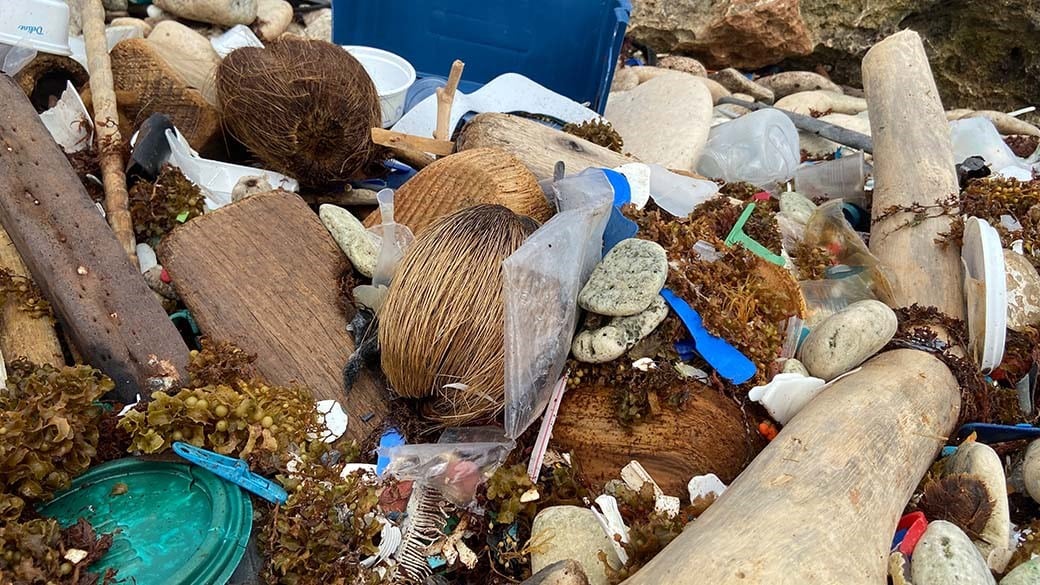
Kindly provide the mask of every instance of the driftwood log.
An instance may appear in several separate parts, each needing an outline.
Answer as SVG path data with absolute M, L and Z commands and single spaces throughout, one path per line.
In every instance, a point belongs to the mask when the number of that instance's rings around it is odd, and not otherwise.
M 250 354 L 257 354 L 256 369 L 269 382 L 282 385 L 297 383 L 307 388 L 316 399 L 337 399 L 349 416 L 347 435 L 361 441 L 381 425 L 388 410 L 384 381 L 377 374 L 365 369 L 347 396 L 344 392 L 342 370 L 355 347 L 347 329 L 349 318 L 338 306 L 338 278 L 351 265 L 318 218 L 299 196 L 279 190 L 252 196 L 192 220 L 167 235 L 157 250 L 162 266 L 166 267 L 181 298 L 194 316 L 203 334 L 217 341 L 230 341 Z
M 102 370 L 115 381 L 117 398 L 126 401 L 178 381 L 185 376 L 189 352 L 176 329 L 106 223 L 58 145 L 53 141 L 38 115 L 19 87 L 9 77 L 0 78 L 0 166 L 0 222 L 11 238 L 34 279 L 52 305 L 65 330 L 88 363 Z
M 19 357 L 24 357 L 36 364 L 48 364 L 54 366 L 65 365 L 60 342 L 51 319 L 45 316 L 35 316 L 24 310 L 20 303 L 13 299 L 0 305 L 0 347 L 4 360 L 9 361 Z M 4 229 L 0 227 L 0 268 L 17 277 L 30 278 L 29 272 L 10 237 Z
M 576 174 L 590 167 L 601 167 L 612 168 L 631 162 L 639 162 L 635 158 L 627 157 L 577 137 L 548 127 L 532 120 L 500 113 L 484 113 L 476 116 L 464 127 L 456 143 L 458 151 L 488 147 L 504 150 L 515 156 L 531 170 L 539 180 L 552 178 L 556 161 L 564 161 L 567 174 Z
M 943 361 L 919 350 L 895 350 L 870 359 L 860 371 L 836 382 L 801 410 L 715 504 L 626 584 L 801 585 L 883 585 L 886 581 L 886 561 L 897 522 L 904 507 L 956 423 L 960 406 L 959 385 Z M 923 49 L 916 33 L 903 31 L 877 44 L 867 53 L 863 68 L 875 146 L 876 189 L 874 207 L 941 200 L 955 181 L 948 132 Z M 916 302 L 936 305 L 952 314 L 962 314 L 960 270 L 949 263 L 934 241 L 946 222 L 930 221 L 895 230 L 887 221 L 873 227 L 872 246 L 903 286 L 900 304 Z

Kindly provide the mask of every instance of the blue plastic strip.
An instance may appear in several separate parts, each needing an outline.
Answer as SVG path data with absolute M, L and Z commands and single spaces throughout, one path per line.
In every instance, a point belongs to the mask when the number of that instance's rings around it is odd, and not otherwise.
M 379 442 L 379 448 L 381 452 L 384 449 L 404 445 L 406 442 L 404 438 L 396 428 L 389 428 L 382 435 Z M 377 474 L 381 476 L 390 463 L 389 457 L 380 454 L 377 459 L 377 466 L 376 470 Z
M 1008 425 L 981 423 L 968 423 L 959 428 L 956 440 L 961 441 L 976 432 L 976 441 L 986 444 L 1020 440 L 1031 440 L 1040 438 L 1040 428 L 1028 424 Z
M 685 301 L 668 289 L 662 289 L 661 295 L 684 324 L 691 335 L 697 353 L 722 376 L 734 384 L 743 384 L 755 375 L 757 369 L 753 362 L 733 346 L 723 339 L 712 335 L 704 328 L 701 316 Z M 687 346 L 681 347 L 681 343 L 675 345 L 681 356 Z
M 173 443 L 173 449 L 176 454 L 194 464 L 199 466 L 232 483 L 272 503 L 281 504 L 287 500 L 288 495 L 285 489 L 276 483 L 250 471 L 247 463 L 243 460 L 225 456 L 195 446 L 187 443 L 178 441 Z
M 601 168 L 601 170 L 609 181 L 614 192 L 613 206 L 617 207 L 622 206 L 631 202 L 631 188 L 627 179 L 622 173 L 606 168 Z

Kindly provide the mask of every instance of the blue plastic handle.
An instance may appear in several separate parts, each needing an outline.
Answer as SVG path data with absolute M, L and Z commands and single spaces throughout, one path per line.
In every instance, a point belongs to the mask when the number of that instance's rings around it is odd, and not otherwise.
M 701 316 L 685 301 L 668 289 L 663 289 L 660 294 L 682 321 L 693 338 L 693 345 L 699 354 L 724 377 L 734 384 L 742 384 L 751 379 L 757 371 L 756 365 L 736 348 L 723 339 L 710 334 L 704 327 Z M 689 349 L 689 344 L 681 342 L 675 345 L 680 354 Z
M 201 467 L 230 482 L 272 503 L 281 504 L 287 500 L 288 495 L 285 489 L 276 483 L 250 471 L 247 461 L 218 454 L 184 442 L 174 442 L 173 449 L 175 453 L 190 462 Z

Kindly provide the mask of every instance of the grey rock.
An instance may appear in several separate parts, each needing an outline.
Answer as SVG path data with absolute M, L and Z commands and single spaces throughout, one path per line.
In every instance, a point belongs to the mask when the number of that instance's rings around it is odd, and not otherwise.
M 1010 329 L 1021 332 L 1027 328 L 1040 322 L 1040 275 L 1032 264 L 1026 257 L 1011 250 L 1004 250 L 1006 273 L 1006 284 L 1008 307 L 1007 324 Z
M 895 313 L 884 303 L 874 300 L 866 300 L 854 303 L 831 316 L 813 328 L 802 345 L 800 359 L 813 376 L 829 381 L 851 370 L 873 356 L 892 339 L 896 331 L 898 323 Z
M 653 332 L 667 316 L 668 308 L 664 298 L 658 295 L 646 310 L 633 316 L 613 318 L 606 326 L 593 330 L 584 330 L 576 336 L 572 345 L 572 352 L 575 358 L 585 363 L 605 363 L 619 358 L 630 348 Z
M 525 581 L 520 585 L 590 585 L 584 570 L 578 562 L 569 559 L 559 561 L 542 569 Z
M 232 202 L 236 202 L 253 195 L 273 191 L 273 187 L 264 175 L 250 176 L 243 177 L 236 182 L 231 194 Z
M 981 443 L 971 442 L 962 444 L 946 463 L 945 472 L 950 474 L 963 473 L 974 475 L 983 481 L 994 504 L 994 511 L 980 534 L 981 538 L 974 542 L 988 566 L 995 571 L 1002 572 L 1005 568 L 1012 552 L 1010 542 L 1010 520 L 1007 484 L 1001 459 L 991 447 Z
M 239 24 L 250 25 L 257 17 L 257 0 L 154 0 L 154 5 L 166 12 L 185 19 L 230 27 Z
M 322 204 L 319 209 L 319 217 L 334 239 L 356 270 L 368 277 L 372 277 L 378 258 L 378 248 L 374 240 L 369 234 L 363 224 L 351 213 L 347 210 L 331 204 Z
M 706 68 L 697 60 L 691 57 L 676 55 L 669 55 L 660 58 L 658 61 L 658 66 L 663 68 L 670 69 L 703 77 L 707 76 Z
M 139 32 L 141 38 L 147 37 L 152 31 L 152 26 L 143 20 L 137 18 L 127 17 L 119 17 L 112 19 L 108 26 L 109 28 L 128 27 L 135 29 Z
M 784 361 L 781 371 L 781 373 L 796 373 L 807 377 L 810 376 L 809 372 L 801 362 L 794 358 L 790 358 Z
M 1035 585 L 1040 584 L 1040 557 L 1030 560 L 1020 565 L 1010 572 L 1000 581 L 1000 585 Z
M 749 79 L 739 71 L 733 68 L 725 68 L 711 75 L 710 78 L 718 82 L 731 92 L 736 93 L 741 93 L 749 95 L 757 101 L 772 104 L 774 100 L 774 92 L 770 89 L 759 84 Z
M 996 585 L 996 582 L 980 553 L 961 529 L 951 523 L 939 520 L 931 523 L 916 546 L 912 557 L 911 570 L 914 585 Z
M 115 12 L 126 12 L 128 9 L 128 0 L 103 0 L 102 3 L 103 6 L 106 11 Z
M 549 566 L 562 560 L 575 560 L 583 569 L 590 585 L 606 585 L 608 581 L 603 565 L 599 558 L 599 552 L 604 552 L 612 566 L 618 567 L 620 563 L 610 539 L 602 528 L 594 513 L 590 509 L 574 506 L 554 506 L 542 510 L 536 517 L 532 526 L 532 542 L 545 543 L 531 553 L 531 569 L 536 573 Z
M 1022 469 L 1023 477 L 1027 493 L 1036 501 L 1040 504 L 1040 440 L 1031 442 L 1026 451 Z
M 293 6 L 285 0 L 257 0 L 257 11 L 258 37 L 265 42 L 273 41 L 286 31 L 293 19 Z
M 583 308 L 597 314 L 620 317 L 635 315 L 647 309 L 653 302 L 664 286 L 668 271 L 667 257 L 664 249 L 654 242 L 632 238 L 618 243 L 594 270 L 578 297 L 578 303 Z
M 331 9 L 323 9 L 305 14 L 304 19 L 306 27 L 305 32 L 307 37 L 312 39 L 323 40 L 331 42 L 332 38 L 332 13 Z
M 827 90 L 843 94 L 842 88 L 827 78 L 817 73 L 806 71 L 786 71 L 757 79 L 758 84 L 769 89 L 773 92 L 775 99 L 780 99 L 789 95 L 805 91 L 820 90 Z

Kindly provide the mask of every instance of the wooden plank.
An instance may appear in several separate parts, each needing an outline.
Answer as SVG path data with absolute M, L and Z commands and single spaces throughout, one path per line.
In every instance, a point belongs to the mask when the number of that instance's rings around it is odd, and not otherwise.
M 385 383 L 375 374 L 365 370 L 347 396 L 344 391 L 341 371 L 355 346 L 347 330 L 348 318 L 337 306 L 338 277 L 349 263 L 320 221 L 300 197 L 280 190 L 252 196 L 188 222 L 165 237 L 157 251 L 163 266 L 169 271 L 175 287 L 205 334 L 216 340 L 229 341 L 258 357 L 254 366 L 269 381 L 276 384 L 298 383 L 308 388 L 316 399 L 339 399 L 349 417 L 348 433 L 359 442 L 380 426 L 388 411 Z
M 115 380 L 118 399 L 132 400 L 138 392 L 144 397 L 165 383 L 176 383 L 186 375 L 188 349 L 140 273 L 130 261 L 74 171 L 21 90 L 7 77 L 0 78 L 0 168 L 0 220 L 32 275 L 54 307 L 63 326 L 88 362 Z
M 552 178 L 556 161 L 564 161 L 567 174 L 575 174 L 590 167 L 601 167 L 612 168 L 631 162 L 639 162 L 635 157 L 627 157 L 582 139 L 525 118 L 497 113 L 478 114 L 463 129 L 457 141 L 458 151 L 484 147 L 497 148 L 511 153 L 519 159 L 541 180 Z
M 37 364 L 45 364 L 60 366 L 65 364 L 61 346 L 53 324 L 49 318 L 31 315 L 22 309 L 19 302 L 13 300 L 5 303 L 0 308 L 0 347 L 4 360 L 12 360 L 18 357 L 24 357 Z M 29 272 L 10 237 L 4 229 L 0 227 L 0 268 L 6 269 L 16 276 L 30 278 Z
M 914 350 L 896 350 L 867 361 L 861 371 L 839 381 L 819 395 L 796 416 L 707 511 L 624 585 L 746 585 L 755 584 L 844 585 L 879 585 L 886 582 L 886 562 L 896 524 L 910 496 L 940 450 L 958 418 L 959 386 L 945 364 L 929 354 Z
M 940 234 L 949 231 L 956 212 L 946 215 L 930 212 L 933 217 L 906 228 L 913 213 L 897 213 L 879 221 L 879 216 L 892 206 L 905 208 L 913 204 L 933 206 L 959 193 L 948 124 L 920 38 L 911 30 L 890 37 L 870 50 L 863 62 L 863 77 L 874 145 L 874 187 L 870 249 L 893 274 L 894 306 L 908 306 L 916 302 L 924 306 L 935 306 L 947 315 L 964 319 L 965 305 L 961 277 L 960 251 L 958 246 L 939 247 L 934 244 Z
M 454 144 L 449 141 L 411 135 L 375 127 L 371 128 L 372 141 L 377 145 L 402 148 L 406 150 L 428 153 L 441 156 L 445 156 L 454 153 Z

